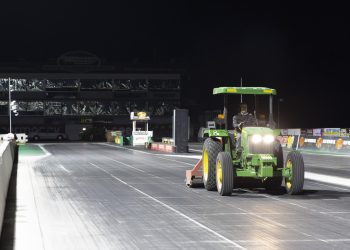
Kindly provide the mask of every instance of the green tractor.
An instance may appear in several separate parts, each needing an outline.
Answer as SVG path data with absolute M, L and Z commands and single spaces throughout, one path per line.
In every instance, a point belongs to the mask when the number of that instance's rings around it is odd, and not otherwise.
M 228 130 L 228 95 L 236 94 L 237 95 L 265 95 L 269 97 L 269 124 L 273 124 L 273 95 L 277 95 L 275 89 L 259 87 L 220 87 L 213 90 L 214 95 L 224 95 L 224 112 L 223 116 L 225 129 L 209 129 L 203 132 L 207 138 L 204 143 L 203 147 L 202 158 L 192 170 L 187 170 L 186 175 L 186 184 L 190 187 L 194 186 L 199 181 L 204 183 L 204 187 L 209 191 L 213 191 L 217 190 L 220 195 L 225 196 L 229 196 L 238 183 L 247 182 L 253 180 L 257 183 L 261 184 L 268 190 L 277 190 L 281 188 L 284 179 L 286 192 L 291 195 L 299 194 L 303 191 L 304 177 L 304 164 L 302 155 L 297 151 L 293 151 L 289 152 L 284 165 L 282 146 L 276 138 L 281 131 L 275 130 L 270 127 L 243 127 L 241 130 L 241 137 L 238 139 L 235 131 Z M 203 166 L 203 171 L 198 170 Z

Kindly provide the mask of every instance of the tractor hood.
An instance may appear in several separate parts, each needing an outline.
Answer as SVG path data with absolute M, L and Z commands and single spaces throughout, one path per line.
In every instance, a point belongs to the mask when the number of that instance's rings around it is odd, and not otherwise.
M 270 129 L 271 128 L 261 127 L 244 127 L 242 130 L 242 134 L 248 136 L 256 134 L 263 135 L 275 135 L 274 130 Z
M 272 129 L 264 127 L 246 127 L 242 129 L 242 134 L 241 145 L 243 146 L 245 154 L 269 154 L 269 155 L 273 154 L 274 147 L 274 143 L 276 139 L 275 133 Z

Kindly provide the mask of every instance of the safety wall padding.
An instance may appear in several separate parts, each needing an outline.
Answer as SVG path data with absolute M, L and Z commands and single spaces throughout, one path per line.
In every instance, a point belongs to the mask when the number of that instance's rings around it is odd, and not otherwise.
M 11 142 L 5 141 L 4 142 L 0 144 L 0 224 L 0 234 L 1 234 L 6 204 L 6 200 L 7 196 L 9 183 L 12 171 L 15 155 L 15 150 L 16 144 Z

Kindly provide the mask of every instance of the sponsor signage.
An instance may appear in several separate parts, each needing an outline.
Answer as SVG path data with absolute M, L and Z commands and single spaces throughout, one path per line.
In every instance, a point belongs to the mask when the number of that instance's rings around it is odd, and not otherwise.
M 315 128 L 317 129 L 313 129 L 312 135 L 315 136 L 322 136 L 322 129 L 320 128 Z
M 147 131 L 133 131 L 133 135 L 147 135 L 150 133 Z
M 340 130 L 340 137 L 349 137 L 349 133 L 348 129 L 344 128 Z
M 323 136 L 335 137 L 339 136 L 338 137 L 340 136 L 340 130 L 342 129 L 338 128 L 324 128 L 323 131 Z
M 307 129 L 306 132 L 306 136 L 313 136 L 313 129 Z
M 130 118 L 131 120 L 142 121 L 146 121 L 150 120 L 150 118 L 148 114 L 146 113 L 148 112 L 143 112 L 143 111 L 141 112 L 131 112 L 130 114 Z
M 286 136 L 288 136 L 288 129 L 282 129 L 281 131 L 281 135 Z
M 288 129 L 288 135 L 300 135 L 301 133 L 301 129 Z
M 332 138 L 326 137 L 327 138 L 321 137 L 306 137 L 302 136 L 299 140 L 299 148 L 310 149 L 328 151 L 337 151 L 350 152 L 350 140 L 347 140 L 341 137 Z M 294 136 L 289 136 L 288 139 L 287 147 L 292 147 L 293 141 L 294 141 L 296 137 Z

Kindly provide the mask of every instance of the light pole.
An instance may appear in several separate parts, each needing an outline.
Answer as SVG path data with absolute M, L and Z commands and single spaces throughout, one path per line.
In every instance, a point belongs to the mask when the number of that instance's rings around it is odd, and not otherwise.
M 8 78 L 9 83 L 8 86 L 8 94 L 9 98 L 8 105 L 9 121 L 9 133 L 12 134 L 12 112 L 16 115 L 14 116 L 18 116 L 17 107 L 16 101 L 11 101 L 11 78 Z
M 10 87 L 11 89 L 11 84 L 10 82 L 11 80 L 9 76 L 8 81 L 8 95 L 9 99 L 8 104 L 9 122 L 9 132 L 11 135 L 12 131 L 12 127 L 11 112 L 11 92 Z
M 278 125 L 277 123 L 278 128 L 280 128 L 280 121 L 279 123 L 280 119 L 280 102 L 283 102 L 285 100 L 283 98 L 279 98 L 278 101 L 277 105 L 278 111 L 278 123 L 277 121 Z

